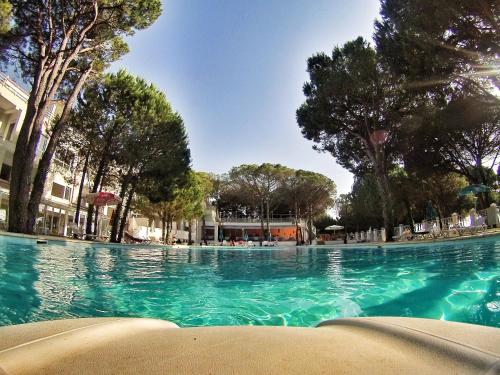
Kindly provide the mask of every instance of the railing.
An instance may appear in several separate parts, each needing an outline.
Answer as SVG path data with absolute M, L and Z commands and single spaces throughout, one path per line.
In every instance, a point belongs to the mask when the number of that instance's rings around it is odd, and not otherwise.
M 487 227 L 498 226 L 500 221 L 500 213 L 497 207 L 492 206 L 486 209 L 482 209 L 475 212 L 473 211 L 466 215 L 453 214 L 452 216 L 440 219 L 430 220 L 425 220 L 414 225 L 414 231 L 412 232 L 409 225 L 400 224 L 399 226 L 393 228 L 394 232 L 393 239 L 398 241 L 407 240 L 414 238 L 419 239 L 435 239 L 441 237 L 449 237 L 455 235 L 461 236 L 466 233 L 473 234 L 486 230 Z M 370 240 L 369 231 L 365 232 L 356 232 L 354 236 L 356 241 L 369 242 Z M 493 222 L 488 222 L 489 218 Z
M 385 237 L 386 236 L 384 227 L 380 229 L 372 229 L 365 231 L 350 233 L 348 237 L 356 242 L 383 242 L 386 240 Z
M 428 238 L 433 239 L 441 237 L 449 237 L 453 235 L 462 235 L 465 233 L 473 234 L 485 230 L 490 225 L 488 222 L 488 209 L 483 209 L 475 213 L 473 212 L 467 215 L 462 215 L 454 214 L 450 217 L 433 220 L 426 220 L 415 224 L 413 234 L 409 232 L 406 236 L 402 231 L 403 225 L 394 228 L 395 235 L 395 239 L 400 240 L 408 239 L 412 237 L 419 239 L 423 239 Z M 408 229 L 408 226 L 403 227 Z
M 257 217 L 241 217 L 233 216 L 235 217 L 227 216 L 225 217 L 220 217 L 221 223 L 260 223 L 261 219 Z M 295 218 L 288 215 L 274 215 L 269 218 L 269 223 L 295 223 Z M 268 219 L 265 218 L 263 220 L 265 224 Z
M 7 75 L 5 73 L 1 72 L 0 73 L 0 84 L 4 85 L 10 92 L 16 96 L 24 101 L 27 101 L 29 96 L 25 88 L 24 88 L 18 84 Z

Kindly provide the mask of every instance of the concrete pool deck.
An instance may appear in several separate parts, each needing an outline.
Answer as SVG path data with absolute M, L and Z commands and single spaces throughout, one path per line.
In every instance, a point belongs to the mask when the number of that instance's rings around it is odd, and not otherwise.
M 14 326 L 0 327 L 0 374 L 255 374 L 360 374 L 427 374 L 444 373 L 477 374 L 497 374 L 500 370 L 500 329 L 460 323 L 414 318 L 359 318 L 339 319 L 322 323 L 316 328 L 279 327 L 259 326 L 179 328 L 174 324 L 163 320 L 126 318 L 89 318 L 31 323 Z
M 398 246 L 437 243 L 491 237 L 500 235 L 500 228 L 491 228 L 483 232 L 471 235 L 465 235 L 452 237 L 431 239 L 424 239 L 404 241 L 384 242 L 349 242 L 345 245 L 341 240 L 338 244 L 318 245 L 294 245 L 261 247 L 235 246 L 217 246 L 183 245 L 145 244 L 112 243 L 108 242 L 83 240 L 66 237 L 45 235 L 32 235 L 17 233 L 13 233 L 0 230 L 0 236 L 3 236 L 33 240 L 35 244 L 38 241 L 50 241 L 64 244 L 68 243 L 92 245 L 135 248 L 139 247 L 148 248 L 163 248 L 194 249 L 211 248 L 213 247 L 223 249 L 262 249 L 299 248 L 303 249 L 312 248 L 361 248 L 374 248 Z

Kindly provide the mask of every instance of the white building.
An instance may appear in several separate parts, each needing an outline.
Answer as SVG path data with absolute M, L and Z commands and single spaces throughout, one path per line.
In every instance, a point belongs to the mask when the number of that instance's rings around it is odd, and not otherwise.
M 59 153 L 53 160 L 43 193 L 35 228 L 37 233 L 64 236 L 71 236 L 81 177 L 77 167 L 78 163 L 77 156 L 69 150 L 64 153 Z M 15 146 L 26 111 L 28 93 L 20 86 L 0 71 L 0 224 L 7 225 L 8 215 L 9 184 Z M 183 219 L 173 222 L 169 238 L 187 242 L 191 230 L 191 240 L 195 243 L 201 243 L 205 237 L 209 243 L 230 239 L 239 240 L 246 238 L 256 241 L 262 237 L 259 220 L 254 219 L 228 218 L 218 219 L 213 206 L 207 206 L 204 218 L 192 221 L 191 226 Z M 160 218 L 149 219 L 132 213 L 128 221 L 127 231 L 136 238 L 160 240 L 162 236 L 162 224 Z M 270 220 L 271 234 L 274 239 L 281 241 L 294 241 L 297 227 L 302 237 L 305 232 L 305 223 L 301 222 L 296 226 L 293 217 L 275 217 Z M 57 105 L 53 105 L 49 110 L 44 121 L 43 132 L 37 150 L 36 163 L 46 148 L 49 138 L 47 130 L 57 111 Z M 109 229 L 109 220 L 112 214 L 112 207 L 101 208 L 99 224 L 101 234 L 105 234 Z M 79 226 L 83 228 L 86 220 L 86 205 L 82 202 Z M 84 194 L 88 192 L 89 180 L 85 181 Z
M 5 226 L 8 219 L 9 184 L 16 142 L 25 115 L 28 97 L 28 93 L 20 86 L 6 75 L 0 72 L 0 205 L 0 220 Z M 37 230 L 41 232 L 59 235 L 67 235 L 68 224 L 72 219 L 75 209 L 76 198 L 74 193 L 75 189 L 71 177 L 75 180 L 75 176 L 69 176 L 72 167 L 59 160 L 54 160 L 42 198 L 39 215 L 37 219 Z M 47 145 L 49 137 L 47 133 L 48 126 L 57 112 L 58 105 L 54 104 L 49 109 L 45 117 L 42 135 L 37 150 L 36 163 L 38 161 Z
M 35 229 L 36 233 L 64 236 L 71 236 L 81 176 L 76 166 L 79 162 L 75 154 L 69 150 L 65 153 L 59 153 L 60 159 L 54 157 L 42 197 Z M 29 93 L 6 75 L 0 72 L 0 217 L 0 224 L 6 228 L 8 217 L 9 183 L 16 142 L 25 115 Z M 128 224 L 128 231 L 134 236 L 141 238 L 161 239 L 161 220 L 155 220 L 151 222 L 146 218 L 140 217 L 132 214 Z M 53 118 L 57 112 L 57 106 L 53 105 L 49 110 L 44 121 L 44 127 L 40 142 L 37 149 L 36 164 L 40 158 L 47 145 L 49 138 L 47 130 Z M 183 219 L 173 224 L 172 233 L 178 240 L 187 241 L 189 236 L 186 223 Z M 102 232 L 109 231 L 109 220 L 112 214 L 112 207 L 101 208 L 99 227 Z M 196 220 L 191 228 L 193 241 L 200 241 L 201 231 Z M 86 206 L 83 202 L 78 226 L 84 227 L 87 215 Z M 84 194 L 88 193 L 89 181 L 85 181 Z

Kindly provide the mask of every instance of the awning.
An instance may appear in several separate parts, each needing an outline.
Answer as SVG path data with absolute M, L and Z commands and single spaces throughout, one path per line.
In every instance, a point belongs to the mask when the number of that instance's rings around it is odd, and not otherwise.
M 336 225 L 332 225 L 327 227 L 323 230 L 335 230 L 333 231 L 338 230 L 344 229 L 344 226 Z

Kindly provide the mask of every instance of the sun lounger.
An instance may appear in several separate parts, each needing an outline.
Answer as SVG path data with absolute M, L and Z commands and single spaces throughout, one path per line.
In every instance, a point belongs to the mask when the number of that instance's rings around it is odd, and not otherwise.
M 425 222 L 419 223 L 418 222 L 415 226 L 415 230 L 414 235 L 415 233 L 416 238 L 421 239 L 432 238 L 431 230 L 432 228 L 429 222 L 423 221 Z
M 128 243 L 135 243 L 146 244 L 150 244 L 151 242 L 151 240 L 150 239 L 146 239 L 135 237 L 129 233 L 127 232 L 125 232 L 125 241 Z
M 485 217 L 481 216 L 471 216 L 471 229 L 475 232 L 485 231 L 487 228 L 486 222 L 485 221 Z

